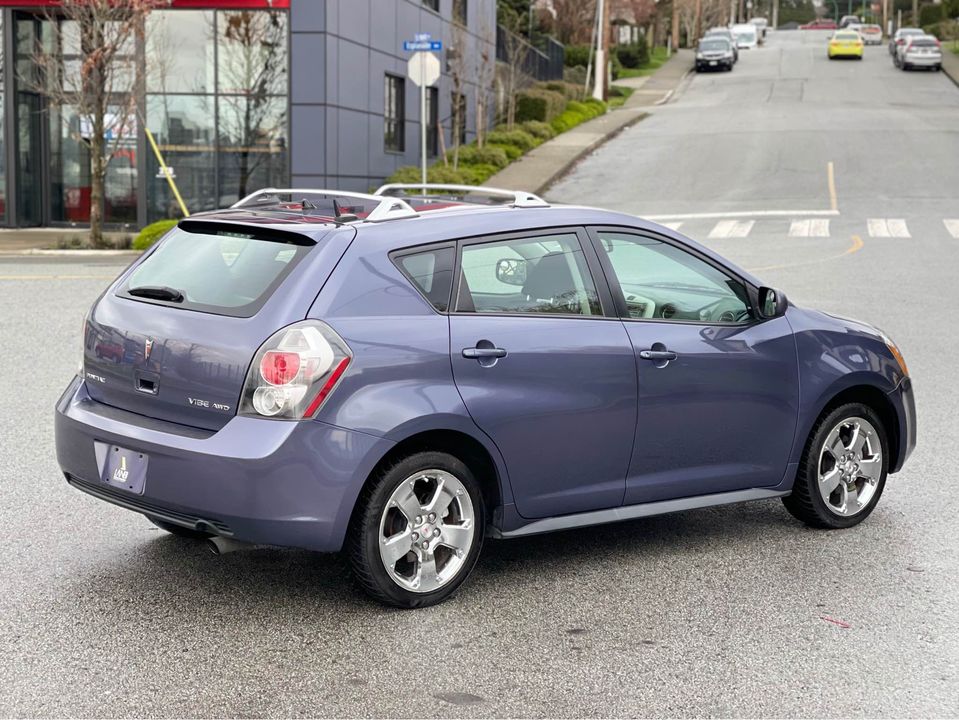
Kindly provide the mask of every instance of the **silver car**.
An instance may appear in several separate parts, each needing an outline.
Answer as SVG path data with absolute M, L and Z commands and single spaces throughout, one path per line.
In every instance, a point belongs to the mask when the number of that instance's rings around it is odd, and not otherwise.
M 917 37 L 909 37 L 905 44 L 898 47 L 893 63 L 902 70 L 907 70 L 920 67 L 933 69 L 937 71 L 941 70 L 942 54 L 940 43 L 934 36 L 925 35 Z
M 918 37 L 926 34 L 921 28 L 911 28 L 907 27 L 898 29 L 890 40 L 888 47 L 890 55 L 895 58 L 898 48 L 904 46 L 908 38 L 912 36 Z

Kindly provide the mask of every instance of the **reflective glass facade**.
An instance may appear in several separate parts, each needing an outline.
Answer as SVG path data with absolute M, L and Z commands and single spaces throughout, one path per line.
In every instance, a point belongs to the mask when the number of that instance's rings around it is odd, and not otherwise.
M 142 37 L 134 38 L 118 53 L 113 87 L 119 104 L 134 94 L 136 111 L 111 106 L 112 123 L 105 133 L 109 162 L 104 193 L 104 218 L 109 225 L 134 228 L 159 219 L 182 215 L 146 133 L 150 131 L 190 213 L 228 206 L 257 188 L 289 184 L 289 11 L 284 4 L 238 0 L 233 3 L 211 2 L 209 9 L 163 9 L 150 13 Z M 0 224 L 9 226 L 82 225 L 90 222 L 90 119 L 81 115 L 68 97 L 58 99 L 43 91 L 43 78 L 35 60 L 39 52 L 54 53 L 67 90 L 78 85 L 81 56 L 80 32 L 68 20 L 51 18 L 45 10 L 17 7 L 0 11 L 2 47 L 0 62 L 12 57 L 14 72 L 0 72 L 0 97 L 4 110 L 0 122 Z M 7 189 L 17 198 L 15 212 L 7 216 Z M 14 165 L 12 182 L 7 181 L 7 164 Z M 6 98 L 6 89 L 12 88 L 13 98 Z M 4 131 L 3 120 L 13 124 Z

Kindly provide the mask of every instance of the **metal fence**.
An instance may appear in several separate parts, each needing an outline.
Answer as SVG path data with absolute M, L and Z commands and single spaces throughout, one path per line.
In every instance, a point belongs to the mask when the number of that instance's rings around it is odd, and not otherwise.
M 564 46 L 553 38 L 545 35 L 538 38 L 541 48 L 536 47 L 498 24 L 497 29 L 496 56 L 498 61 L 506 63 L 510 61 L 508 48 L 509 44 L 518 49 L 519 65 L 524 73 L 539 81 L 562 80 L 565 55 Z

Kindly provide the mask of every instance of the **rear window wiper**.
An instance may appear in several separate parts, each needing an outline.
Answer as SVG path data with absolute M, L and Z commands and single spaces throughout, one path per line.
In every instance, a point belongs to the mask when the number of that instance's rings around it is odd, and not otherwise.
M 140 286 L 127 290 L 128 294 L 133 296 L 178 303 L 184 301 L 184 296 L 182 292 L 174 288 L 163 286 Z

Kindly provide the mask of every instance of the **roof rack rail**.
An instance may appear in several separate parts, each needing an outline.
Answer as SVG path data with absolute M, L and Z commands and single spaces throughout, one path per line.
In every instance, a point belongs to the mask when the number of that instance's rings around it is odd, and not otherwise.
M 328 189 L 308 188 L 263 188 L 248 195 L 237 202 L 230 208 L 247 208 L 263 206 L 270 202 L 281 202 L 278 196 L 289 195 L 291 202 L 302 200 L 309 202 L 310 196 L 327 198 L 365 201 L 367 207 L 372 206 L 361 219 L 370 222 L 376 222 L 417 216 L 420 214 L 401 198 L 367 194 Z
M 482 186 L 430 183 L 393 183 L 383 185 L 376 190 L 374 194 L 378 196 L 393 195 L 398 192 L 415 191 L 420 191 L 418 196 L 423 197 L 430 195 L 430 191 L 457 194 L 478 194 L 504 198 L 507 202 L 505 204 L 520 208 L 550 207 L 548 203 L 535 194 L 525 191 L 518 191 Z

